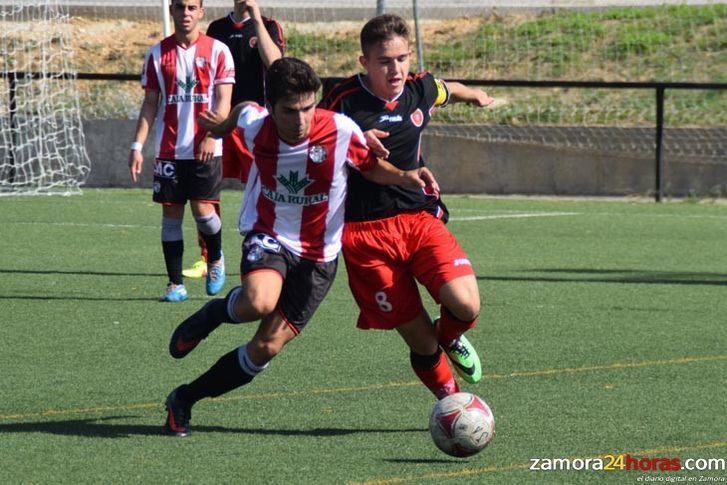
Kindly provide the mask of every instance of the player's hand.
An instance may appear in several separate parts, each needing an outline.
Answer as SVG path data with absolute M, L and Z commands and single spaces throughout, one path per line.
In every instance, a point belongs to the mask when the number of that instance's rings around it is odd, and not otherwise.
M 141 152 L 137 150 L 131 150 L 129 156 L 128 164 L 131 177 L 133 183 L 137 182 L 140 174 L 143 162 L 143 157 Z
M 388 137 L 390 133 L 380 130 L 376 129 L 372 129 L 364 132 L 364 137 L 366 141 L 369 148 L 373 154 L 377 156 L 385 159 L 389 156 L 390 152 L 387 150 L 379 139 Z
M 476 90 L 475 98 L 472 104 L 473 104 L 479 107 L 484 107 L 488 106 L 493 103 L 495 99 L 491 97 L 484 91 Z
M 434 195 L 439 194 L 439 186 L 432 172 L 427 167 L 422 167 L 417 169 L 406 171 L 406 175 L 410 182 L 411 186 L 423 188 L 427 193 L 431 193 Z
M 261 15 L 259 7 L 257 0 L 247 0 L 243 3 L 245 3 L 245 9 L 250 15 L 254 19 L 260 19 Z
M 196 155 L 197 160 L 199 160 L 204 163 L 206 163 L 212 160 L 214 156 L 216 145 L 216 140 L 210 136 L 206 136 L 200 144 L 198 153 Z

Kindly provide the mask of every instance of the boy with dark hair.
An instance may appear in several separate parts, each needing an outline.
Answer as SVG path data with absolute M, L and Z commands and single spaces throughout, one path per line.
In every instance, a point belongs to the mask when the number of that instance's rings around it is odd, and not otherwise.
M 362 133 L 355 123 L 343 115 L 316 108 L 316 93 L 322 84 L 311 67 L 298 59 L 282 58 L 271 65 L 266 75 L 267 110 L 254 103 L 238 104 L 227 119 L 209 110 L 200 116 L 200 123 L 214 134 L 224 135 L 236 128 L 250 152 L 254 154 L 255 184 L 246 191 L 245 211 L 241 217 L 240 230 L 246 234 L 242 250 L 241 283 L 224 298 L 212 300 L 178 326 L 172 335 L 169 350 L 174 358 L 183 358 L 223 322 L 240 323 L 261 320 L 254 338 L 224 356 L 206 372 L 190 383 L 178 387 L 167 397 L 166 433 L 179 436 L 189 435 L 191 407 L 200 399 L 221 395 L 246 384 L 263 371 L 284 346 L 302 331 L 331 287 L 337 268 L 337 258 L 340 251 L 348 168 L 373 182 L 437 189 L 436 183 L 427 168 L 402 171 L 370 154 Z
M 351 171 L 346 206 L 343 249 L 351 290 L 360 309 L 357 326 L 363 329 L 396 329 L 410 348 L 410 363 L 416 375 L 438 399 L 460 390 L 444 354 L 448 356 L 460 376 L 469 383 L 481 380 L 481 363 L 474 349 L 462 334 L 475 325 L 480 311 L 479 291 L 471 263 L 453 235 L 445 228 L 446 210 L 437 192 L 402 186 L 377 186 Z M 411 55 L 408 24 L 397 15 L 383 15 L 371 19 L 363 28 L 360 35 L 362 54 L 358 59 L 367 72 L 351 77 L 332 89 L 319 106 L 350 116 L 364 131 L 371 149 L 400 169 L 409 170 L 424 166 L 420 148 L 420 137 L 434 110 L 450 102 L 464 102 L 485 107 L 493 101 L 485 92 L 467 87 L 459 83 L 447 83 L 425 72 L 413 75 L 409 73 Z M 440 306 L 440 315 L 433 324 L 422 303 L 416 282 L 421 283 Z

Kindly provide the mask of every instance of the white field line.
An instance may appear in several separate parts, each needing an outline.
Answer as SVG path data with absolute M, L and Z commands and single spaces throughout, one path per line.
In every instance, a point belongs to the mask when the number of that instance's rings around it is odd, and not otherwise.
M 695 214 L 656 214 L 634 213 L 603 212 L 602 212 L 584 212 L 583 215 L 588 215 L 612 217 L 633 217 L 662 218 L 700 219 L 727 219 L 727 215 Z
M 451 217 L 449 221 L 472 221 L 483 220 L 506 219 L 528 218 L 541 217 L 549 217 L 580 215 L 580 213 L 576 212 L 531 212 L 529 213 L 514 213 L 476 216 L 458 217 Z
M 449 221 L 475 221 L 480 220 L 503 219 L 543 217 L 566 216 L 581 214 L 576 212 L 542 212 L 520 213 L 514 212 L 505 214 L 494 214 L 478 216 L 454 217 L 450 217 Z M 148 228 L 159 229 L 158 225 L 119 224 L 99 223 L 56 222 L 20 221 L 7 221 L 2 224 L 29 225 L 66 226 L 73 227 L 97 227 L 120 228 Z
M 624 217 L 667 218 L 690 219 L 727 219 L 727 215 L 693 214 L 656 214 L 605 212 L 567 212 L 563 211 L 549 212 L 519 212 L 515 210 L 508 211 L 498 210 L 496 214 L 478 209 L 455 209 L 453 213 L 466 212 L 479 212 L 484 214 L 479 216 L 450 217 L 449 221 L 469 221 L 547 217 L 552 217 L 581 215 L 585 216 Z M 159 229 L 159 225 L 94 223 L 66 222 L 34 221 L 0 221 L 4 225 L 30 225 L 53 226 L 86 227 L 131 228 Z M 231 229 L 237 232 L 237 227 L 227 225 L 226 229 Z
M 149 225 L 127 224 L 92 223 L 63 222 L 21 221 L 6 221 L 1 223 L 5 225 L 11 224 L 20 225 L 31 225 L 54 226 L 85 227 L 97 227 L 120 228 L 152 228 L 159 229 L 159 225 Z

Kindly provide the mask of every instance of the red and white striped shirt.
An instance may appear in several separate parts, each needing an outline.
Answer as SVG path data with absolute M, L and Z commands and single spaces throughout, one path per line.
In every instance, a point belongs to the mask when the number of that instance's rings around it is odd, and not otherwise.
M 334 261 L 340 251 L 344 217 L 344 203 L 347 190 L 347 165 L 362 171 L 372 169 L 376 162 L 374 155 L 370 153 L 362 133 L 356 124 L 346 116 L 317 108 L 311 123 L 309 138 L 292 147 L 279 138 L 274 122 L 265 109 L 253 104 L 245 107 L 240 114 L 237 127 L 254 160 L 240 216 L 240 232 L 261 231 L 276 237 L 281 244 L 295 255 L 318 262 Z
M 155 121 L 156 157 L 170 159 L 194 159 L 198 148 L 206 132 L 197 126 L 197 117 L 203 110 L 216 108 L 215 86 L 221 84 L 231 84 L 235 82 L 234 62 L 228 47 L 223 43 L 201 33 L 199 38 L 187 48 L 180 46 L 173 35 L 152 46 L 146 56 L 141 81 L 142 87 L 147 90 L 160 91 L 161 100 Z M 222 152 L 222 142 L 218 140 L 215 149 L 215 156 L 220 156 Z

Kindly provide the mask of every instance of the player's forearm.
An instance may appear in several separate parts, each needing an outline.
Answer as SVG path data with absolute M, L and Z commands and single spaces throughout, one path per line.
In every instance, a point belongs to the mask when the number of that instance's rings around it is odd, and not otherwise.
M 216 113 L 223 117 L 227 117 L 230 113 L 231 107 L 232 84 L 225 84 L 216 86 L 216 92 L 217 104 L 215 110 Z
M 261 58 L 266 68 L 270 66 L 273 62 L 282 57 L 282 53 L 278 45 L 273 40 L 266 28 L 261 18 L 255 18 L 255 27 L 258 39 L 258 49 Z
M 142 105 L 137 123 L 135 134 L 133 141 L 142 145 L 144 144 L 156 116 L 157 104 L 149 101 L 145 100 Z
M 382 159 L 377 159 L 377 164 L 370 170 L 361 172 L 362 176 L 369 181 L 382 185 L 418 186 L 421 184 L 416 183 L 409 172 L 399 169 L 390 163 Z
M 226 136 L 232 132 L 235 128 L 241 112 L 246 105 L 251 104 L 250 102 L 243 102 L 234 107 L 226 118 L 222 119 L 215 113 L 203 113 L 200 117 L 200 124 L 210 133 L 215 136 L 220 137 Z
M 218 123 L 213 125 L 205 126 L 209 135 L 216 137 L 222 137 L 226 136 L 232 132 L 237 122 L 231 118 L 233 117 L 229 117 Z
M 489 97 L 486 92 L 479 89 L 471 88 L 463 84 L 456 82 L 447 82 L 446 84 L 449 92 L 449 103 L 458 103 L 462 102 L 472 104 L 485 104 Z

